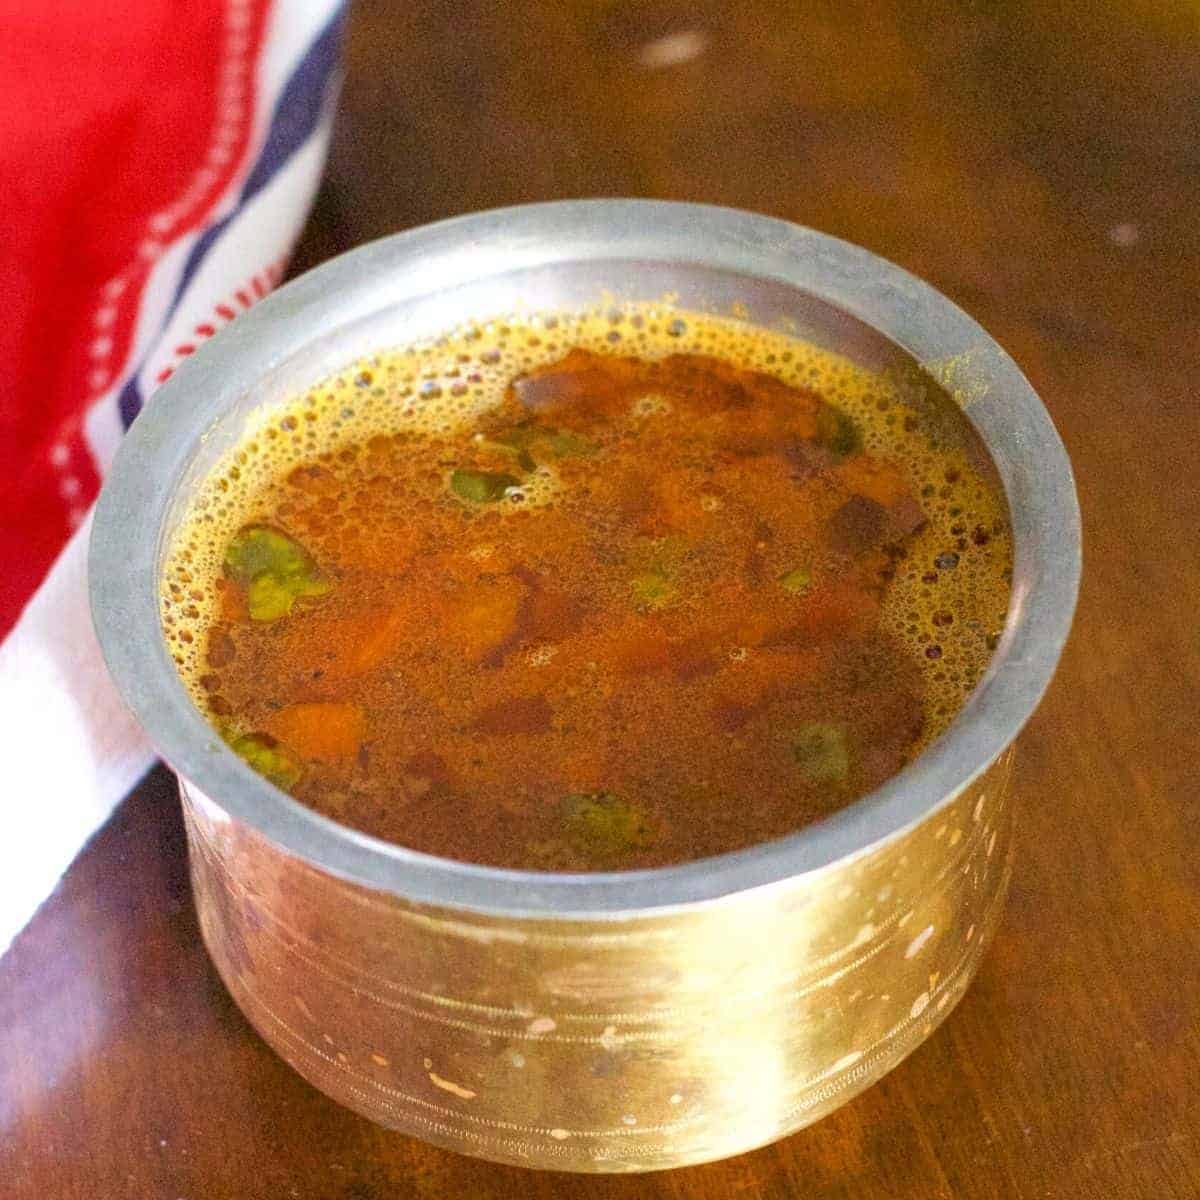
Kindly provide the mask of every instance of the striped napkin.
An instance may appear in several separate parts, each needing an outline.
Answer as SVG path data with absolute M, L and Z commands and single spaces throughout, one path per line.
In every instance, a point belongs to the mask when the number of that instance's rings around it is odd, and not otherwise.
M 315 193 L 334 115 L 344 0 L 110 0 L 102 5 L 0 5 L 0 192 L 6 199 L 0 250 L 0 514 L 0 723 L 5 792 L 0 808 L 0 954 L 29 920 L 87 840 L 153 762 L 153 752 L 107 678 L 87 613 L 86 554 L 91 505 L 124 431 L 179 361 L 278 283 Z

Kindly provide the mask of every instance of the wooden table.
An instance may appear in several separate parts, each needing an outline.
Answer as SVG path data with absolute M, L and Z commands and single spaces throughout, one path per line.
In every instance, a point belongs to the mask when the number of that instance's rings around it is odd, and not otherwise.
M 156 770 L 79 859 L 56 894 L 0 964 L 0 1195 L 18 1200 L 486 1197 L 671 1198 L 1179 1198 L 1200 1197 L 1200 867 L 1197 760 L 1200 743 L 1200 490 L 1200 336 L 1200 15 L 1187 3 L 1076 4 L 1074 13 L 1031 2 L 899 5 L 672 2 L 359 0 L 348 29 L 346 89 L 327 180 L 299 257 L 305 265 L 381 234 L 465 210 L 550 197 L 619 194 L 699 199 L 763 210 L 852 239 L 924 276 L 980 319 L 1023 365 L 1056 419 L 1076 464 L 1087 532 L 1085 585 L 1074 636 L 1055 685 L 1023 739 L 1016 784 L 1022 798 L 1018 870 L 1006 919 L 976 985 L 943 1029 L 886 1080 L 825 1121 L 775 1146 L 721 1164 L 638 1178 L 566 1177 L 499 1168 L 428 1148 L 345 1112 L 300 1081 L 250 1030 L 208 966 L 189 897 L 179 811 L 167 774 Z

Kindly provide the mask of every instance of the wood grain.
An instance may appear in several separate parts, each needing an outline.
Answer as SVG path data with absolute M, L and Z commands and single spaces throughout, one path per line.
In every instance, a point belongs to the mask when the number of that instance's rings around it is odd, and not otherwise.
M 178 806 L 164 770 L 153 774 L 98 836 L 0 966 L 0 1195 L 18 1200 L 486 1197 L 709 1200 L 1106 1197 L 1116 1200 L 1194 1200 L 1200 1189 L 1200 858 L 1197 852 L 1200 731 L 1200 506 L 1195 459 L 1200 446 L 1200 141 L 1196 136 L 1200 19 L 1194 5 L 1132 0 L 1112 5 L 707 2 L 361 0 L 347 32 L 347 82 L 329 170 L 298 266 L 411 224 L 497 204 L 594 193 L 708 200 L 776 213 L 854 240 L 924 276 L 979 318 L 1019 360 L 1051 410 L 1075 462 L 1087 528 L 1085 584 L 1074 635 L 1057 681 L 1023 739 L 1016 780 L 1021 806 L 1018 868 L 1008 915 L 977 983 L 943 1030 L 882 1083 L 823 1122 L 777 1145 L 722 1164 L 638 1178 L 565 1177 L 487 1166 L 380 1130 L 327 1101 L 286 1068 L 248 1028 L 207 964 L 191 908 Z

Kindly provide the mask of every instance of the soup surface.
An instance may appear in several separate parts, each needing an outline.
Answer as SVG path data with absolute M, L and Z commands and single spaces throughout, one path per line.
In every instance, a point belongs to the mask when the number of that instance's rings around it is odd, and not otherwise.
M 498 322 L 358 363 L 283 406 L 261 413 L 196 491 L 164 567 L 163 618 L 167 642 L 194 697 L 235 751 L 282 788 L 335 820 L 423 852 L 481 863 L 544 870 L 610 870 L 662 865 L 720 853 L 790 833 L 878 786 L 947 726 L 985 667 L 1007 609 L 1011 546 L 1004 504 L 965 419 L 930 382 L 874 375 L 791 337 L 728 319 L 649 307 Z

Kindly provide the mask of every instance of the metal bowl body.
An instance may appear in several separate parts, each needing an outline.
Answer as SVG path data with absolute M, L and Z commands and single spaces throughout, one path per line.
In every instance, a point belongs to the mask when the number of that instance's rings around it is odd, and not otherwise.
M 970 981 L 1001 908 L 1011 862 L 1012 819 L 1006 792 L 1012 742 L 1048 684 L 1069 628 L 1080 574 L 1079 516 L 1068 460 L 1041 403 L 1011 360 L 974 322 L 927 285 L 862 249 L 784 222 L 730 210 L 662 202 L 580 201 L 487 212 L 404 233 L 352 252 L 295 281 L 241 317 L 180 367 L 126 436 L 96 510 L 91 559 L 92 614 L 117 687 L 180 777 L 201 928 L 214 962 L 239 1005 L 266 1040 L 315 1086 L 373 1120 L 464 1153 L 525 1165 L 582 1171 L 648 1170 L 720 1158 L 770 1141 L 815 1120 L 884 1075 L 939 1024 Z M 922 369 L 961 399 L 1008 495 L 1015 540 L 1013 596 L 1006 631 L 987 674 L 951 728 L 899 776 L 828 820 L 769 844 L 679 867 L 602 875 L 546 875 L 452 863 L 374 840 L 309 811 L 255 775 L 221 744 L 182 688 L 159 632 L 159 570 L 190 489 L 237 438 L 248 412 L 280 401 L 361 354 L 517 310 L 574 309 L 604 300 L 657 300 L 669 293 L 679 308 L 738 312 L 743 320 L 788 329 L 872 368 Z

